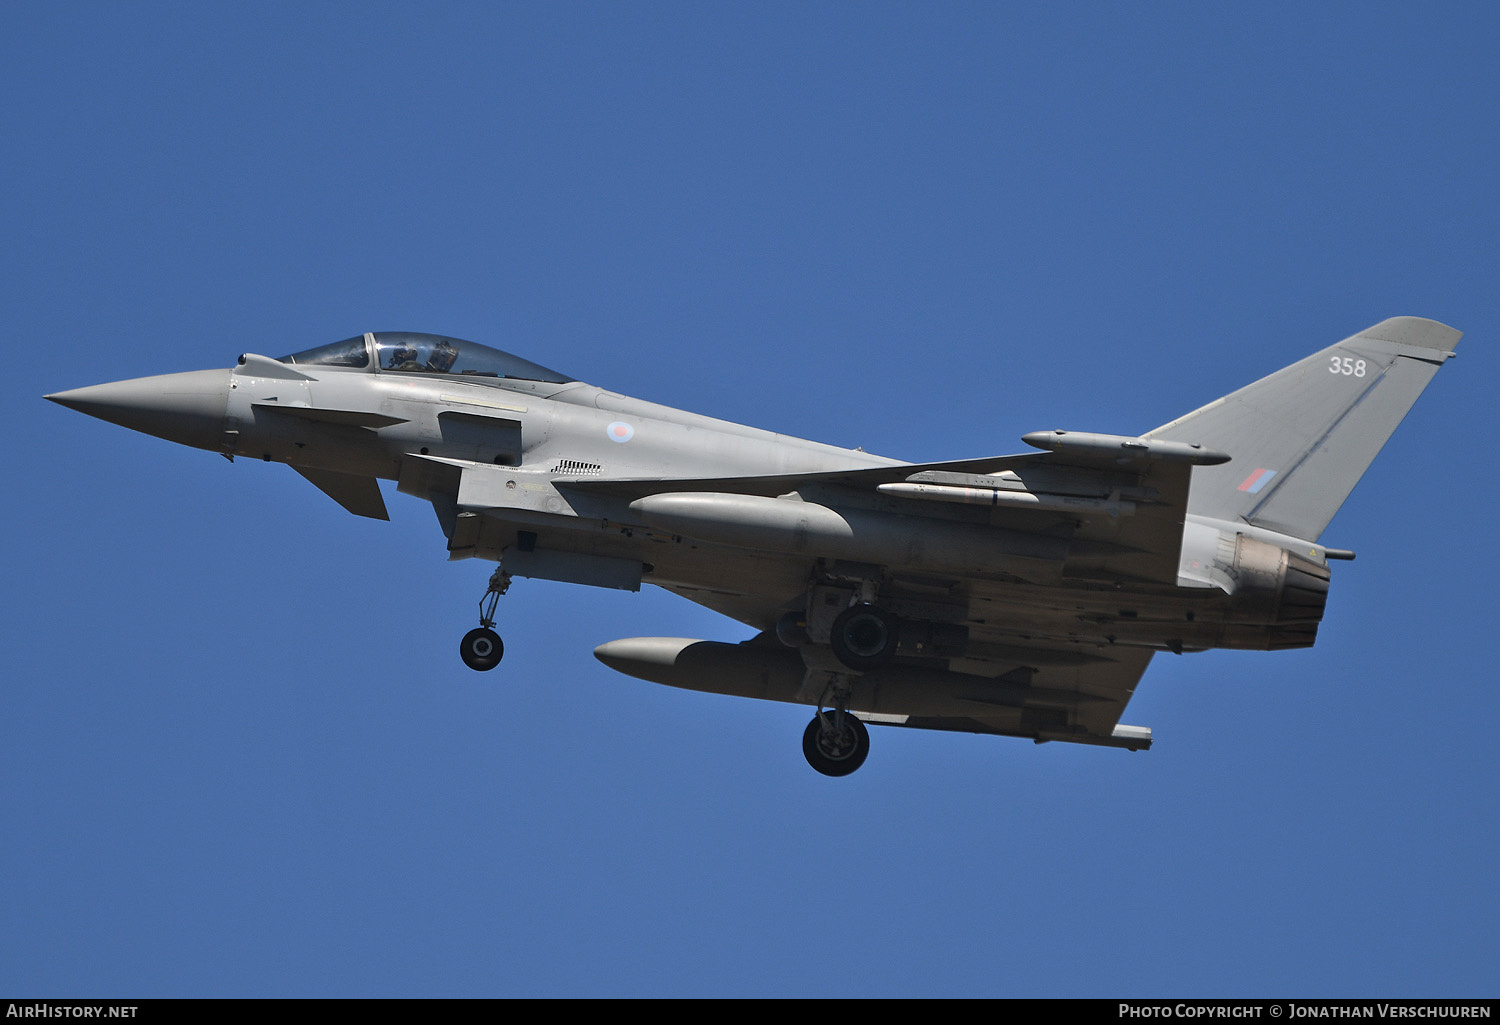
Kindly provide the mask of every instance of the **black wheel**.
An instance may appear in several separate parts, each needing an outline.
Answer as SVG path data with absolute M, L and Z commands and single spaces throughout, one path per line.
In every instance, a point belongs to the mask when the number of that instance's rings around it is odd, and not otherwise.
M 816 714 L 804 733 L 803 748 L 806 759 L 815 770 L 825 775 L 836 777 L 848 775 L 858 769 L 864 762 L 869 752 L 869 736 L 866 726 L 852 714 L 830 711 Z M 841 722 L 841 728 L 834 727 L 835 722 Z
M 465 664 L 470 668 L 477 671 L 486 671 L 495 668 L 500 662 L 503 656 L 503 644 L 500 637 L 493 630 L 480 626 L 468 632 L 461 641 L 460 654 Z
M 874 604 L 858 604 L 847 609 L 834 620 L 830 637 L 830 644 L 834 654 L 841 663 L 851 669 L 862 671 L 873 669 L 887 663 L 894 657 L 899 639 L 899 623 L 895 616 Z

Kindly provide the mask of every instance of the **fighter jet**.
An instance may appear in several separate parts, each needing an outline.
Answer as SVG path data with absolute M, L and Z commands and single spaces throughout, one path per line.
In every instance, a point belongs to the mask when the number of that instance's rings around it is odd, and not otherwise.
M 868 723 L 1146 750 L 1152 731 L 1119 721 L 1153 654 L 1223 648 L 1273 650 L 1312 646 L 1324 613 L 1332 562 L 1355 554 L 1319 543 L 1330 520 L 1462 335 L 1434 320 L 1400 317 L 1386 320 L 1140 437 L 1045 429 L 1021 437 L 1035 452 L 919 465 L 785 436 L 619 395 L 482 344 L 427 333 L 371 332 L 276 359 L 245 353 L 234 367 L 120 381 L 45 396 L 58 404 L 161 438 L 225 455 L 284 462 L 354 515 L 388 519 L 378 479 L 433 506 L 451 558 L 498 562 L 479 605 L 479 625 L 461 639 L 460 657 L 472 670 L 494 670 L 504 655 L 495 613 L 514 576 L 634 591 L 650 582 L 756 629 L 742 644 L 662 636 L 612 640 L 594 651 L 603 664 L 637 678 L 683 688 L 815 706 L 802 746 L 812 768 L 831 777 L 854 772 L 869 753 Z

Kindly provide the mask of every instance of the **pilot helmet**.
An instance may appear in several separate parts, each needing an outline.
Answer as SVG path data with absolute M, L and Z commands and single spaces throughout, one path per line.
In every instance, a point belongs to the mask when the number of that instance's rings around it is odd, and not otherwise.
M 458 349 L 448 341 L 442 340 L 435 345 L 431 356 L 428 362 L 429 367 L 435 371 L 446 372 L 451 369 L 458 355 Z

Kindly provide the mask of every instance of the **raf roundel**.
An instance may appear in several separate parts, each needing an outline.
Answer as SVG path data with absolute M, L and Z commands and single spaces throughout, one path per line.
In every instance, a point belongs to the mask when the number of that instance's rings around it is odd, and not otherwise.
M 610 440 L 617 443 L 627 443 L 633 438 L 635 430 L 632 425 L 622 422 L 614 422 L 607 426 L 606 433 Z

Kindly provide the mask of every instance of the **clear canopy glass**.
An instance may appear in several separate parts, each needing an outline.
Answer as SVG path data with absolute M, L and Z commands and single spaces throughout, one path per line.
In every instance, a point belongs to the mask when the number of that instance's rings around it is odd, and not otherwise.
M 383 371 L 516 379 L 563 384 L 574 379 L 511 354 L 474 342 L 438 335 L 404 332 L 377 332 L 373 336 L 377 368 Z M 369 366 L 370 354 L 365 335 L 280 358 L 285 363 L 363 368 Z
M 365 337 L 362 335 L 279 358 L 280 362 L 294 364 L 333 366 L 361 368 L 369 366 L 369 356 Z

